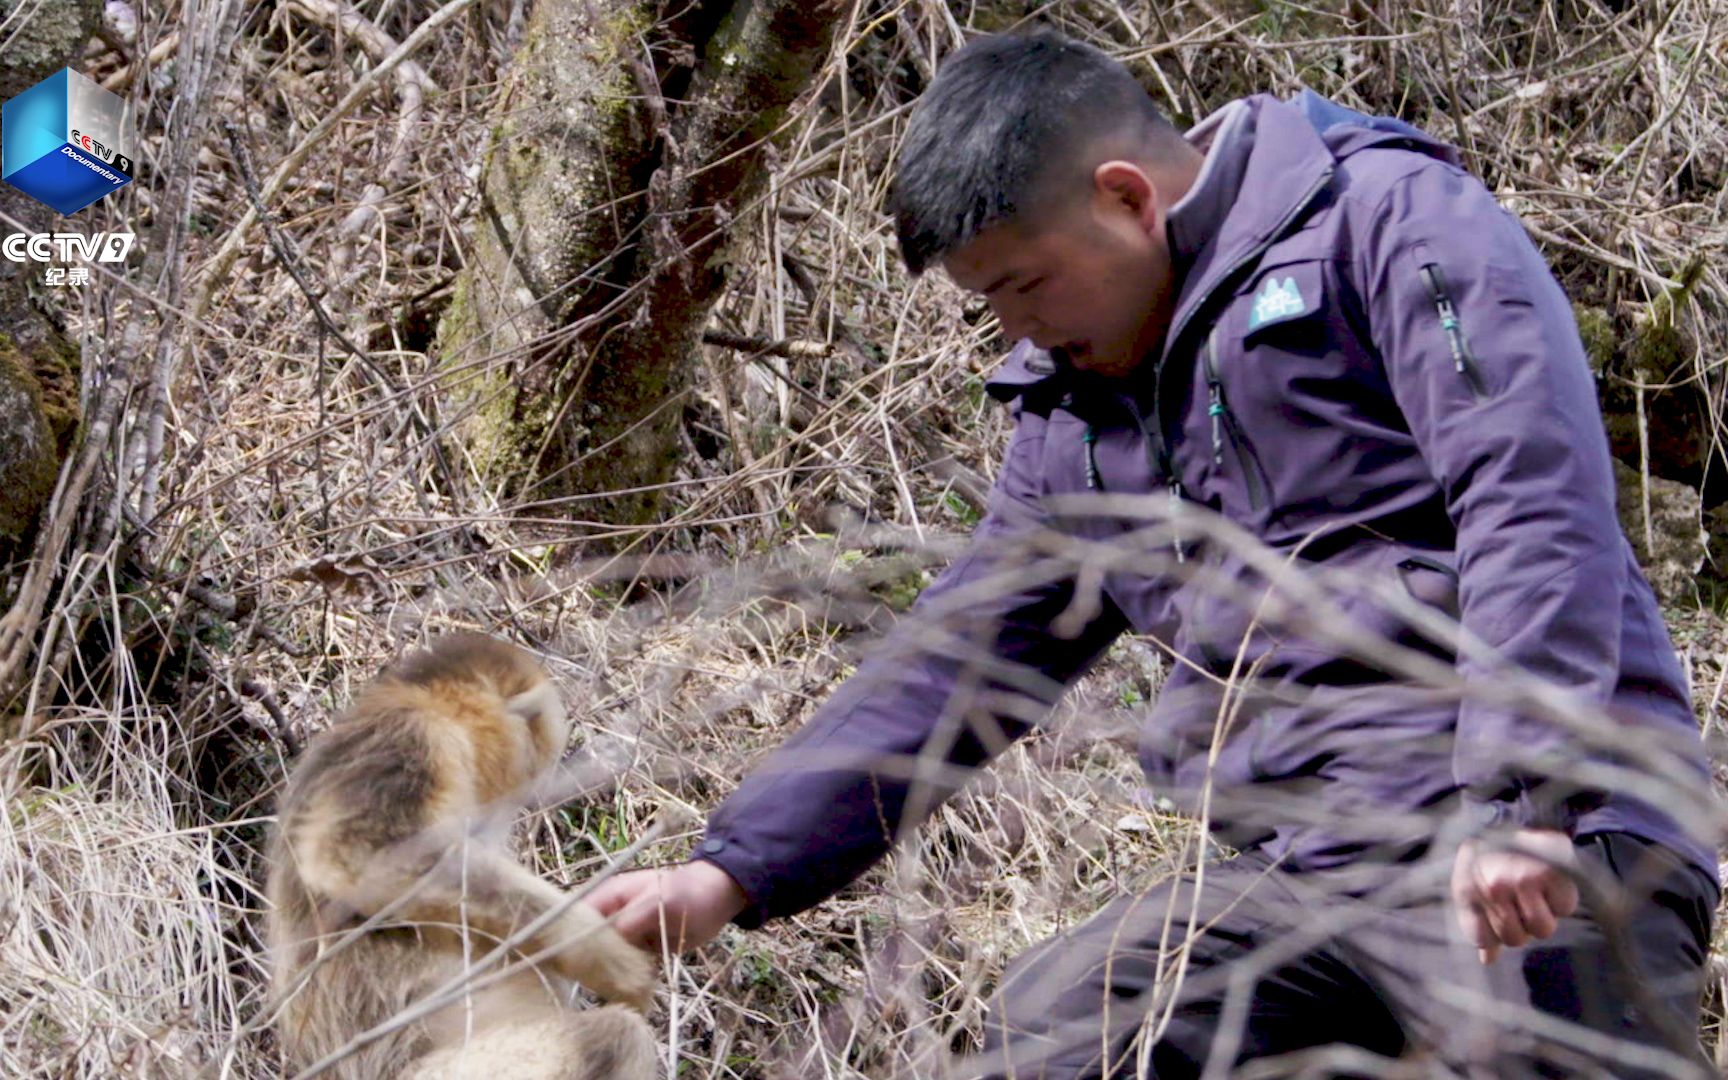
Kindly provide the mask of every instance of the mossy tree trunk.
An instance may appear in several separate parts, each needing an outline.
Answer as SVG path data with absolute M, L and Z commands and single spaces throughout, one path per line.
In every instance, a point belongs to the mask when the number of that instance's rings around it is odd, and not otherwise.
M 593 496 L 573 503 L 572 517 L 620 525 L 650 520 L 678 458 L 681 391 L 687 386 L 703 326 L 725 287 L 730 221 L 763 187 L 769 148 L 790 107 L 827 56 L 845 0 L 674 0 L 668 4 L 622 0 L 539 0 L 502 101 L 484 176 L 474 247 L 440 328 L 440 355 L 455 396 L 476 410 L 464 431 L 471 452 L 489 474 L 523 477 L 540 497 Z M 508 356 L 485 380 L 464 380 L 459 374 L 489 356 Z
M 0 261 L 0 576 L 8 562 L 20 555 L 52 493 L 58 467 L 76 431 L 78 419 L 79 352 L 55 320 L 43 290 L 40 264 Z M 0 23 L 6 24 L 8 41 L 0 56 L 0 100 L 8 100 L 63 67 L 75 63 L 100 24 L 101 0 L 70 0 L 39 5 L 30 0 L 0 0 Z M 9 185 L 0 183 L 0 211 L 32 231 L 64 229 L 58 214 Z M 5 225 L 0 234 L 14 231 Z

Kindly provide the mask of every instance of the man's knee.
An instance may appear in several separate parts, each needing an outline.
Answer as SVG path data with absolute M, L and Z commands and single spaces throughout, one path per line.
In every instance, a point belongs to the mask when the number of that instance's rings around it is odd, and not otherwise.
M 1084 925 L 1033 946 L 1011 963 L 987 1003 L 982 1058 L 991 1069 L 977 1076 L 1021 1080 L 1085 1080 L 1102 1075 L 1105 1060 L 1119 1061 L 1134 1041 L 1154 998 L 1153 987 L 1171 976 L 1172 950 L 1161 949 L 1158 929 L 1140 925 L 1147 897 L 1139 903 L 1124 901 L 1111 905 Z M 1204 946 L 1192 950 L 1191 963 L 1205 955 Z
M 1188 976 L 1181 984 L 1193 986 L 1193 974 L 1247 954 L 1259 934 L 1263 919 L 1258 906 L 1243 897 L 1264 881 L 1260 863 L 1209 865 L 1204 890 L 1196 903 L 1193 878 L 1177 878 L 1140 895 L 1115 899 L 1081 925 L 1033 946 L 1011 962 L 987 1004 L 982 1057 L 995 1070 L 976 1075 L 1024 1080 L 1081 1080 L 1103 1074 L 1105 1060 L 1120 1061 L 1133 1049 L 1160 986 L 1172 987 L 1177 966 L 1186 965 Z M 1209 1012 L 1194 1013 L 1196 1025 L 1210 1025 Z M 1190 924 L 1206 928 L 1191 938 Z
M 1107 941 L 1096 941 L 1097 921 L 1036 944 L 1011 962 L 987 1003 L 982 1050 L 976 1059 L 979 1071 L 964 1074 L 982 1080 L 1090 1080 L 1100 1075 L 1109 1025 L 1121 1026 L 1123 1010 L 1135 1007 L 1131 996 L 1111 992 L 1112 978 L 1134 963 L 1130 956 L 1110 953 Z M 1138 1023 L 1129 1023 L 1123 1039 L 1131 1036 Z
M 985 1047 L 997 1048 L 1016 1036 L 1037 1035 L 1062 1019 L 1074 1015 L 1075 979 L 1064 987 L 1061 976 L 1075 974 L 1067 970 L 1073 962 L 1072 944 L 1067 935 L 1059 935 L 1036 944 L 1019 955 L 1009 964 L 988 1003 L 985 1027 Z

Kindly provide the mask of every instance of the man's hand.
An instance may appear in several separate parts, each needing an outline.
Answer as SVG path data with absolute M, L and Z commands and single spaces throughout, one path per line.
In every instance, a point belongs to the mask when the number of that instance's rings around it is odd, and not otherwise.
M 1560 919 L 1572 914 L 1579 905 L 1579 892 L 1569 870 L 1578 864 L 1572 840 L 1560 831 L 1521 829 L 1512 837 L 1515 850 L 1486 848 L 1470 840 L 1459 847 L 1450 888 L 1464 935 L 1476 943 L 1482 963 L 1493 964 L 1502 946 L 1515 948 L 1553 935 Z
M 632 871 L 606 880 L 583 900 L 612 922 L 617 931 L 633 946 L 658 954 L 663 946 L 673 953 L 696 948 L 712 940 L 749 902 L 744 892 L 726 872 L 710 862 L 697 860 L 674 867 Z

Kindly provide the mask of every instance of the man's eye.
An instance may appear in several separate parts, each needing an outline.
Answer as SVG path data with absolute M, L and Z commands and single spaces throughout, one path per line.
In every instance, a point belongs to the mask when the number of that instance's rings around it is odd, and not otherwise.
M 1016 292 L 1022 295 L 1029 293 L 1043 284 L 1046 279 L 1045 277 L 1038 277 L 1017 289 Z

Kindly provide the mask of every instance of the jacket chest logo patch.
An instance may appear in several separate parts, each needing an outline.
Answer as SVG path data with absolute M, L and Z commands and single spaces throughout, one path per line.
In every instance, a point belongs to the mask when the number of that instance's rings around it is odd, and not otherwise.
M 1275 275 L 1269 275 L 1260 291 L 1255 295 L 1248 328 L 1251 332 L 1263 326 L 1305 314 L 1312 310 L 1312 303 L 1303 296 L 1293 277 L 1287 276 L 1280 282 Z

